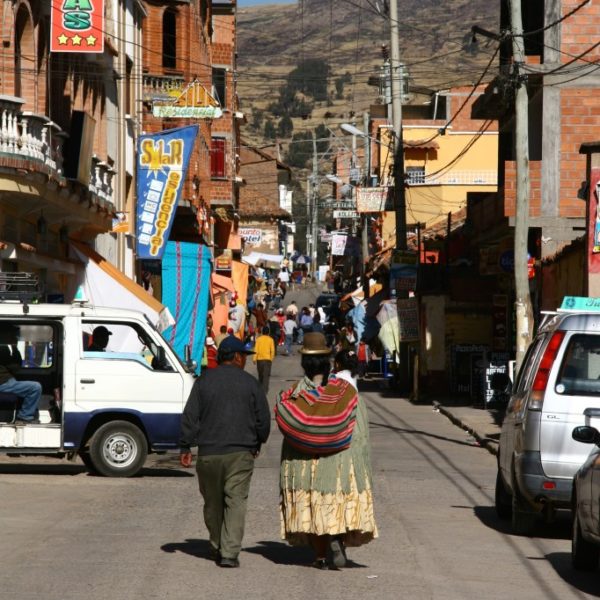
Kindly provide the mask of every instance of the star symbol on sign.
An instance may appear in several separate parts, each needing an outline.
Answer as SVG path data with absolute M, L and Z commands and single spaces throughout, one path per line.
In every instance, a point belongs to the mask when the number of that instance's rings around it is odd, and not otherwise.
M 73 45 L 81 45 L 82 39 L 81 37 L 76 34 L 71 38 L 72 40 Z
M 69 38 L 68 38 L 64 33 L 57 37 L 59 44 L 60 45 L 66 45 Z
M 92 35 L 89 35 L 86 39 L 87 45 L 90 46 L 94 46 L 97 40 L 97 38 Z

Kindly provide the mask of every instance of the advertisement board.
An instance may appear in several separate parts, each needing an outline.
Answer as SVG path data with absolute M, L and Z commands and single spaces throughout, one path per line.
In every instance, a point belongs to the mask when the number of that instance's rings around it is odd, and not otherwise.
M 360 187 L 356 189 L 356 196 L 357 212 L 383 212 L 385 208 L 389 187 L 371 187 L 362 188 Z
M 260 245 L 262 241 L 262 230 L 258 228 L 239 227 L 238 232 L 240 236 L 248 245 Z
M 51 28 L 50 51 L 54 53 L 104 53 L 104 0 L 52 0 L 51 7 Z

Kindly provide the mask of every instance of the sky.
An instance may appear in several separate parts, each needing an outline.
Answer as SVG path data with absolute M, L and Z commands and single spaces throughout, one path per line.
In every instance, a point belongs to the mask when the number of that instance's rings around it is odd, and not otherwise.
M 293 4 L 298 0 L 238 0 L 238 6 L 241 7 L 254 6 L 264 4 Z

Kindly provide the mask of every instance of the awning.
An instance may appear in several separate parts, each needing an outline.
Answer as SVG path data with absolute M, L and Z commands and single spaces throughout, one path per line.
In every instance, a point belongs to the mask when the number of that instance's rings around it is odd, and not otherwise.
M 403 145 L 404 149 L 420 149 L 424 150 L 435 149 L 439 149 L 439 145 L 436 141 L 430 140 L 404 140 Z
M 364 291 L 362 287 L 360 287 L 355 290 L 345 295 L 341 299 L 341 301 L 345 301 L 351 298 L 364 299 Z M 370 285 L 369 290 L 369 295 L 371 296 L 380 291 L 383 287 L 381 283 L 375 283 Z
M 82 243 L 71 241 L 70 245 L 75 255 L 85 266 L 85 275 L 84 290 L 87 299 L 95 306 L 131 309 L 145 313 L 155 325 L 160 332 L 176 323 L 167 307 L 158 301 L 142 287 L 121 272 L 113 265 L 92 249 Z

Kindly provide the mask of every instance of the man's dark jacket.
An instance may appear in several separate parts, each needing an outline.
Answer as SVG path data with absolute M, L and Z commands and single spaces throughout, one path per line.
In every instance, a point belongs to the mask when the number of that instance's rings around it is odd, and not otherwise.
M 194 446 L 198 446 L 198 454 L 204 456 L 226 454 L 247 450 L 253 452 L 258 451 L 269 437 L 271 421 L 270 410 L 263 388 L 254 377 L 234 365 L 221 365 L 214 369 L 208 369 L 195 381 L 182 416 L 181 437 L 180 446 L 182 453 Z

